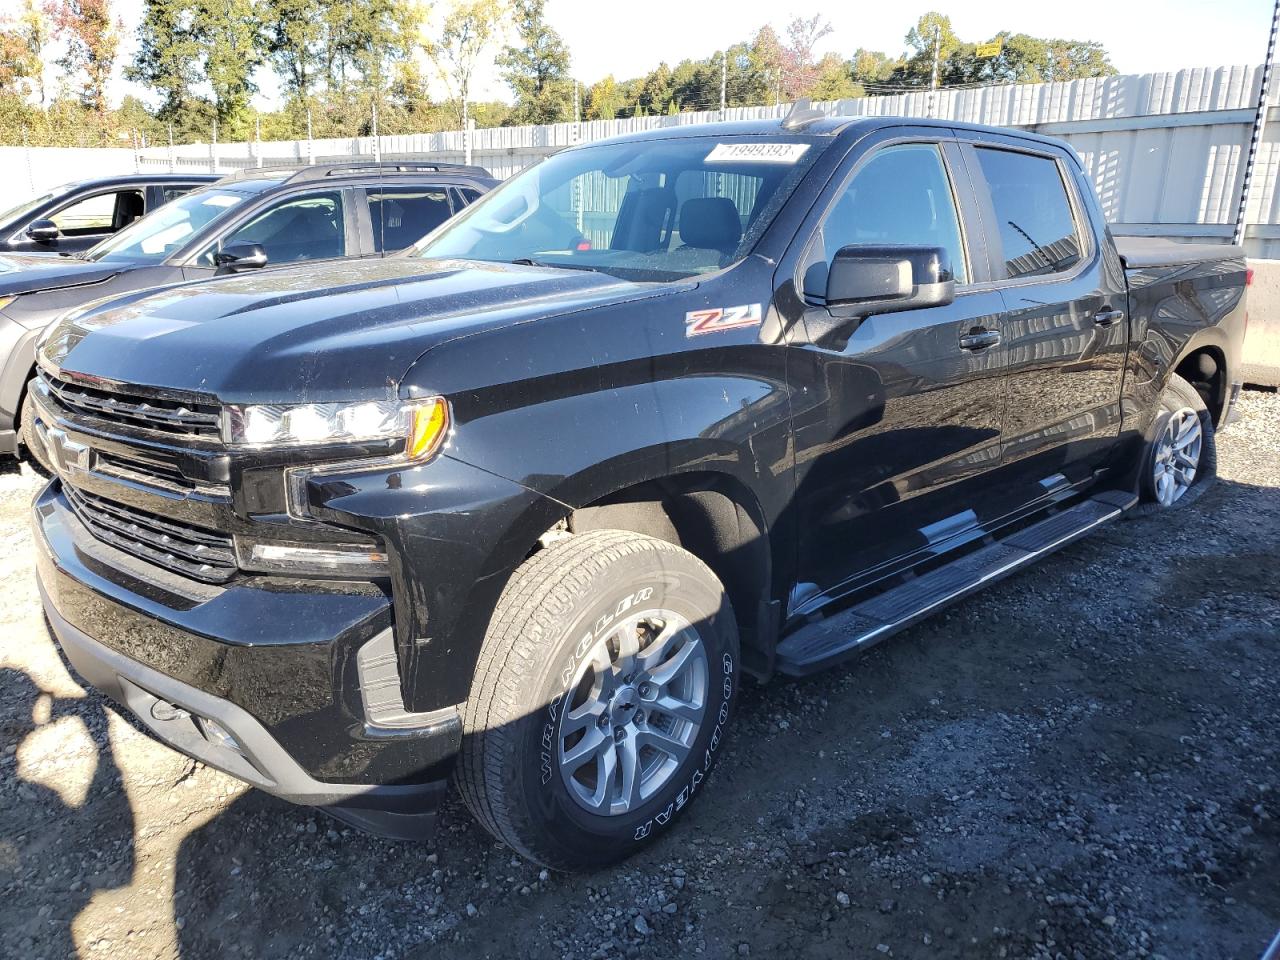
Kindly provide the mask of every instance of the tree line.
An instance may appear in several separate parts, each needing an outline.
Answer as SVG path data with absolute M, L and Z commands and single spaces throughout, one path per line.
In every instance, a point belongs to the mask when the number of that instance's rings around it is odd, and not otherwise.
M 898 55 L 864 49 L 818 56 L 815 50 L 833 29 L 820 14 L 794 17 L 780 34 L 767 24 L 726 49 L 670 66 L 664 61 L 639 78 L 606 77 L 586 87 L 574 82 L 570 47 L 547 19 L 544 0 L 456 0 L 432 18 L 423 0 L 145 0 L 132 61 L 119 62 L 124 26 L 109 0 L 21 0 L 18 11 L 0 17 L 0 143 L 149 142 L 340 137 L 458 129 L 467 119 L 489 126 L 616 118 L 785 102 L 803 96 L 825 100 L 926 88 L 935 81 L 944 87 L 1067 80 L 1115 74 L 1105 48 L 1096 42 L 1040 38 L 1004 31 L 979 43 L 960 39 L 945 14 L 929 12 L 910 28 Z M 512 102 L 474 102 L 471 89 L 477 66 L 491 59 L 511 91 Z M 251 104 L 264 70 L 274 74 L 280 89 L 279 108 L 260 112 Z M 150 103 L 130 95 L 113 107 L 108 101 L 109 85 L 117 74 L 147 90 Z M 55 64 L 57 81 L 49 84 L 47 62 Z

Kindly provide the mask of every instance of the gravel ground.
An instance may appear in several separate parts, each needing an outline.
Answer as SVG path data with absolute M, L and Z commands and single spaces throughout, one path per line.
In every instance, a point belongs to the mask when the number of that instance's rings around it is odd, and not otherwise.
M 1250 392 L 1243 399 L 1243 420 L 1220 438 L 1220 482 L 1180 515 L 1129 519 L 887 643 L 847 668 L 806 681 L 745 689 L 735 731 L 703 800 L 658 845 L 619 868 L 584 877 L 548 874 L 492 842 L 455 800 L 446 807 L 435 847 L 380 842 L 254 791 L 148 740 L 67 674 L 42 624 L 31 572 L 26 513 L 39 479 L 9 463 L 0 476 L 0 899 L 0 955 L 18 958 L 287 957 L 707 957 L 1258 958 L 1280 924 L 1280 449 L 1280 395 Z

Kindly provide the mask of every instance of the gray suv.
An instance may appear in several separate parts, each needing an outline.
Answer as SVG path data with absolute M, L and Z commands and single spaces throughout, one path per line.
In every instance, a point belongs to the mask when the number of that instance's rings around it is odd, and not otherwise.
M 53 319 L 88 303 L 138 290 L 303 262 L 382 256 L 410 246 L 497 184 L 482 168 L 438 163 L 372 162 L 319 165 L 284 169 L 257 168 L 236 173 L 176 199 L 111 236 L 78 257 L 55 257 L 0 253 L 0 454 L 17 454 L 26 447 L 39 461 L 41 450 L 23 443 L 27 384 L 33 375 L 35 344 L 41 332 Z

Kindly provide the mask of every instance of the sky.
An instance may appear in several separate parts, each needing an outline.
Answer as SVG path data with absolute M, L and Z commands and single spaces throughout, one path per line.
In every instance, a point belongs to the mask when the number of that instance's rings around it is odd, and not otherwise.
M 1003 30 L 1047 37 L 1101 41 L 1120 73 L 1143 73 L 1194 67 L 1261 63 L 1265 55 L 1273 0 L 1074 0 L 1070 3 L 1012 3 L 1007 0 L 938 0 L 919 2 L 779 5 L 775 0 L 652 0 L 623 5 L 613 0 L 548 0 L 547 17 L 569 44 L 575 76 L 588 85 L 611 73 L 619 80 L 642 75 L 664 60 L 671 66 L 685 58 L 701 58 L 750 36 L 767 22 L 781 33 L 789 16 L 821 11 L 835 29 L 819 45 L 818 54 L 833 50 L 847 56 L 860 46 L 894 55 L 905 49 L 904 36 L 921 14 L 936 8 L 948 14 L 961 40 L 982 41 Z M 511 99 L 492 62 L 482 65 L 474 81 L 474 99 Z M 121 61 L 131 58 L 144 0 L 114 0 L 126 27 Z M 270 72 L 260 72 L 257 106 L 266 110 L 276 105 L 279 90 Z M 117 78 L 112 90 L 115 100 L 125 93 L 146 94 Z M 447 7 L 449 0 L 436 0 L 436 9 Z

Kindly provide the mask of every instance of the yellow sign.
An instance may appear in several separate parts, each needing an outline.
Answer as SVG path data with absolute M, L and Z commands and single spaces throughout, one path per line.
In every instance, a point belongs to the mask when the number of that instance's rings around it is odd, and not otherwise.
M 990 42 L 976 45 L 975 57 L 982 58 L 991 58 L 999 56 L 1002 50 L 1003 37 Z

